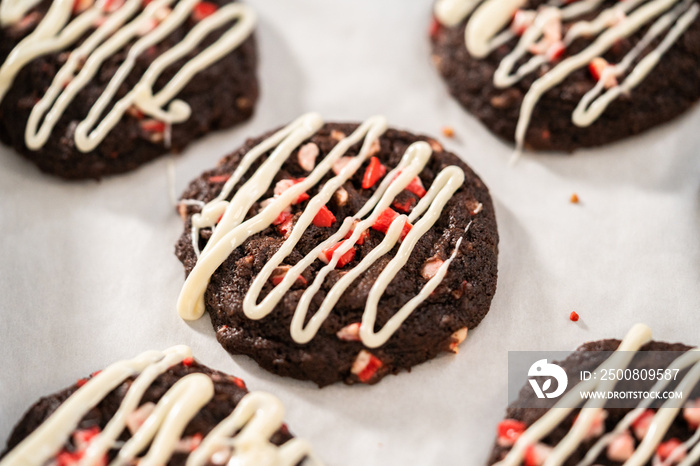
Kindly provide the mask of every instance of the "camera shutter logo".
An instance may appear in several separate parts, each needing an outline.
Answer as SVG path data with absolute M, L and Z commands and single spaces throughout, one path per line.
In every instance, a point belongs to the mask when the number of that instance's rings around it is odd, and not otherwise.
M 529 382 L 538 398 L 555 398 L 561 396 L 564 392 L 568 384 L 568 378 L 566 373 L 559 365 L 547 363 L 547 359 L 542 359 L 535 362 L 530 368 L 528 372 L 528 377 L 548 377 L 541 387 L 537 379 L 530 378 Z M 552 385 L 552 379 L 556 380 L 557 385 L 556 390 L 549 392 Z

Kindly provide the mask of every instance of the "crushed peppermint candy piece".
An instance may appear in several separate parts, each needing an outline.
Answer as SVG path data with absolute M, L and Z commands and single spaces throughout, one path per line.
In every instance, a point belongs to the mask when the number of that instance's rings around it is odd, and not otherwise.
M 197 22 L 201 21 L 207 17 L 212 15 L 218 10 L 218 6 L 214 3 L 202 1 L 196 4 L 192 13 L 192 18 Z
M 175 452 L 186 453 L 190 453 L 197 449 L 201 443 L 203 438 L 202 434 L 196 432 L 194 435 L 181 438 L 176 445 L 174 449 Z
M 619 85 L 615 73 L 615 65 L 611 65 L 603 57 L 595 57 L 589 64 L 589 72 L 597 82 L 604 78 L 604 87 L 607 89 Z
M 605 431 L 605 421 L 608 416 L 608 412 L 604 410 L 600 410 L 595 412 L 593 420 L 589 427 L 588 431 L 586 434 L 586 438 L 589 439 L 600 437 Z M 578 416 L 577 416 L 574 422 L 578 421 Z
M 319 257 L 324 263 L 329 263 L 332 259 L 335 252 L 344 242 L 346 240 L 343 240 L 333 246 L 322 251 Z M 342 268 L 353 260 L 355 255 L 356 250 L 352 247 L 341 256 L 339 258 L 336 265 L 337 268 Z
M 429 280 L 433 278 L 437 273 L 440 268 L 444 263 L 444 260 L 440 259 L 436 254 L 425 261 L 421 269 L 421 275 L 424 279 Z
M 393 222 L 399 215 L 397 212 L 390 208 L 386 208 L 377 218 L 372 226 L 372 228 L 382 233 L 386 234 L 390 226 Z M 406 219 L 401 235 L 400 236 L 400 240 L 403 240 L 410 230 L 411 230 L 412 226 Z
M 449 350 L 457 355 L 459 352 L 459 345 L 466 339 L 468 332 L 468 327 L 464 327 L 454 332 L 451 336 L 451 342 L 449 346 Z
M 211 183 L 224 183 L 230 179 L 230 175 L 228 174 L 224 174 L 226 175 L 218 175 L 210 176 L 207 180 Z
M 294 217 L 291 213 L 283 211 L 273 222 L 279 232 L 287 239 L 291 233 L 293 226 L 294 221 Z
M 564 45 L 562 41 L 562 28 L 561 17 L 557 16 L 553 16 L 543 25 L 543 38 L 538 42 L 530 46 L 529 51 L 534 55 L 544 55 L 551 61 L 560 57 L 563 52 Z
M 524 462 L 525 466 L 542 466 L 553 449 L 553 448 L 549 446 L 542 443 L 538 443 L 530 446 L 526 449 L 525 456 L 525 460 Z
M 343 170 L 348 163 L 352 161 L 353 157 L 345 156 L 340 158 L 333 164 L 332 168 L 333 174 L 337 175 Z
M 54 464 L 57 466 L 78 466 L 81 462 L 85 454 L 85 452 L 94 438 L 100 434 L 101 430 L 97 425 L 86 429 L 77 430 L 73 435 L 73 440 L 76 450 L 71 452 L 64 449 L 56 455 Z M 107 457 L 105 453 L 93 464 L 96 466 L 107 466 Z
M 362 189 L 368 189 L 374 186 L 378 180 L 382 178 L 386 173 L 386 167 L 383 165 L 381 163 L 377 157 L 371 157 L 370 162 L 364 174 L 362 182 Z
M 536 12 L 531 10 L 518 9 L 513 16 L 513 19 L 511 23 L 510 28 L 512 32 L 519 36 L 523 35 L 527 29 L 531 27 L 536 17 Z
M 102 6 L 103 11 L 110 13 L 111 13 L 117 10 L 123 6 L 125 2 L 125 0 L 105 0 Z
M 433 17 L 431 20 L 428 32 L 429 32 L 429 36 L 431 39 L 435 39 L 441 29 L 441 25 L 437 18 Z
M 639 415 L 631 425 L 632 430 L 636 438 L 641 441 L 646 435 L 656 413 L 652 410 L 648 409 Z
M 359 334 L 361 323 L 357 322 L 348 325 L 339 330 L 336 334 L 339 339 L 345 341 L 360 341 L 361 339 Z
M 635 441 L 631 435 L 627 432 L 617 435 L 608 445 L 606 453 L 608 458 L 613 461 L 623 463 L 629 459 L 633 454 L 635 450 Z
M 73 15 L 78 14 L 84 11 L 93 6 L 94 2 L 94 0 L 74 0 L 73 2 L 72 11 Z
M 73 433 L 73 440 L 77 450 L 82 451 L 86 449 L 94 438 L 95 437 L 100 434 L 101 430 L 98 426 L 93 426 L 86 429 L 79 429 Z
M 497 430 L 498 434 L 497 439 L 498 446 L 507 447 L 514 445 L 517 440 L 526 430 L 526 424 L 520 421 L 513 419 L 505 419 L 499 423 Z
M 427 192 L 425 189 L 421 180 L 419 177 L 415 177 L 406 187 L 405 189 L 410 192 L 414 194 L 420 198 L 424 197 Z
M 230 380 L 237 386 L 242 389 L 246 389 L 247 388 L 245 382 L 241 379 L 237 377 L 232 376 L 228 376 L 229 380 Z
M 416 202 L 415 198 L 410 197 L 406 197 L 403 201 L 396 199 L 392 202 L 392 207 L 399 211 L 405 213 L 409 213 L 414 206 L 415 206 Z
M 436 141 L 432 139 L 431 139 L 428 141 L 430 146 L 434 153 L 435 152 L 443 152 L 444 149 L 441 144 Z
M 331 227 L 336 220 L 336 218 L 333 213 L 329 210 L 327 206 L 324 205 L 319 211 L 316 215 L 313 220 L 313 224 L 318 227 Z
M 357 376 L 360 382 L 367 383 L 384 364 L 380 360 L 367 350 L 361 350 L 358 354 L 351 368 L 351 373 Z
M 561 40 L 552 43 L 547 49 L 545 53 L 546 58 L 551 62 L 557 61 L 563 56 L 566 49 L 565 44 Z
M 131 434 L 135 434 L 137 430 L 141 427 L 146 420 L 152 413 L 156 407 L 155 403 L 151 402 L 146 402 L 140 406 L 134 411 L 129 414 L 126 419 L 126 426 Z
M 141 129 L 146 132 L 151 133 L 163 133 L 166 128 L 166 124 L 161 121 L 150 119 L 140 122 Z
M 284 179 L 277 182 L 273 190 L 275 197 L 277 197 L 293 186 L 304 181 L 306 178 L 299 178 L 297 179 Z M 291 203 L 298 204 L 304 201 L 309 199 L 309 195 L 305 192 L 302 192 L 295 201 Z
M 272 273 L 270 277 L 271 283 L 275 286 L 279 285 L 284 279 L 286 275 L 291 268 L 291 265 L 283 265 L 275 268 Z M 302 275 L 299 275 L 296 280 L 299 283 L 304 286 L 308 284 L 306 280 Z
M 320 153 L 319 148 L 315 143 L 310 142 L 302 146 L 299 150 L 297 155 L 299 164 L 301 168 L 308 172 L 312 171 L 315 167 L 316 159 Z
M 336 191 L 333 196 L 334 200 L 338 206 L 343 206 L 347 203 L 349 196 L 347 190 L 346 191 L 343 187 L 339 187 Z
M 673 438 L 660 444 L 657 449 L 656 454 L 659 458 L 661 460 L 670 464 L 675 464 L 685 459 L 687 453 L 687 449 L 683 443 L 677 438 Z
M 357 245 L 363 245 L 366 239 L 368 239 L 370 234 L 368 230 L 363 230 L 356 242 Z M 358 223 L 359 225 L 359 220 L 354 220 L 353 225 L 353 226 L 347 234 L 346 233 L 345 239 L 349 239 L 353 234 Z
M 346 134 L 338 130 L 332 130 L 330 135 L 333 140 L 339 141 L 345 138 L 346 138 Z
M 700 399 L 696 399 L 696 400 L 689 402 L 684 406 L 683 411 L 683 416 L 686 421 L 692 429 L 698 429 L 700 426 Z

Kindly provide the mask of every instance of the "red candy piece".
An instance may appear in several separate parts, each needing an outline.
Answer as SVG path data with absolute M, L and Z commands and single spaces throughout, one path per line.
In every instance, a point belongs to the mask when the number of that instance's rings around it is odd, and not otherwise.
M 574 322 L 578 321 L 579 319 L 579 315 L 574 311 L 573 310 L 570 314 L 570 320 Z
M 195 21 L 200 21 L 209 16 L 215 13 L 218 9 L 218 5 L 208 2 L 199 2 L 194 8 L 193 13 L 192 11 L 192 16 Z
M 525 423 L 512 419 L 505 419 L 499 423 L 497 430 L 498 432 L 498 438 L 499 444 L 506 446 L 513 445 L 526 429 Z
M 397 212 L 390 208 L 386 208 L 377 218 L 372 226 L 376 230 L 385 234 L 386 234 L 391 224 L 399 215 Z M 405 222 L 403 230 L 400 236 L 400 239 L 403 240 L 410 230 L 411 230 L 412 226 L 409 222 Z
M 336 219 L 332 212 L 324 205 L 316 215 L 313 220 L 313 224 L 318 227 L 328 227 L 332 226 Z
M 377 157 L 371 157 L 369 165 L 366 170 L 363 177 L 362 186 L 363 189 L 368 189 L 375 185 L 377 181 L 383 177 L 386 173 L 386 168 L 382 165 Z
M 673 438 L 665 442 L 661 443 L 657 449 L 657 454 L 662 461 L 667 460 L 677 448 L 681 447 L 682 443 L 679 439 Z M 683 448 L 681 453 L 675 455 L 674 458 L 676 461 L 680 461 L 685 457 L 686 453 Z
M 596 81 L 600 81 L 603 75 L 603 72 L 608 68 L 614 66 L 606 62 L 608 61 L 601 57 L 595 57 L 589 64 L 589 71 L 593 77 Z M 606 79 L 605 83 L 605 87 L 608 88 L 612 87 L 618 84 L 615 76 L 611 74 Z
M 296 179 L 287 179 L 279 181 L 276 185 L 274 191 L 275 196 L 278 196 L 294 185 L 304 181 L 306 178 L 300 178 Z M 305 192 L 301 193 L 293 204 L 297 204 L 309 199 L 309 195 Z
M 184 366 L 189 367 L 193 364 L 194 360 L 192 357 L 188 357 L 183 359 L 182 363 Z
M 103 10 L 107 12 L 113 12 L 117 10 L 119 8 L 125 3 L 124 0 L 106 0 L 103 5 Z
M 655 415 L 654 411 L 648 409 L 638 417 L 631 425 L 632 430 L 634 433 L 636 438 L 641 441 L 644 438 Z
M 416 177 L 407 185 L 405 189 L 410 192 L 414 194 L 420 198 L 424 197 L 427 191 L 425 189 L 419 177 Z
M 56 456 L 56 460 L 57 466 L 74 466 L 78 464 L 83 455 L 82 453 L 74 453 L 66 451 L 62 451 Z
M 340 257 L 337 263 L 337 268 L 342 268 L 354 259 L 355 253 L 354 247 L 350 249 Z M 332 258 L 334 253 L 344 242 L 344 240 L 331 247 L 322 251 L 323 256 L 324 255 L 328 262 L 330 262 Z
M 286 273 L 282 273 L 284 274 L 273 275 L 270 279 L 273 285 L 276 286 L 280 284 L 282 282 L 286 275 Z M 307 283 L 306 279 L 303 276 L 299 275 L 296 281 L 305 286 Z
M 287 239 L 292 230 L 293 226 L 293 216 L 287 213 L 288 217 L 285 216 L 283 221 L 278 224 L 277 227 L 278 231 Z M 280 218 L 278 215 L 278 219 Z
M 408 198 L 403 201 L 395 200 L 392 204 L 393 207 L 398 210 L 404 213 L 409 213 L 412 207 L 415 206 L 416 202 L 414 198 Z
M 166 127 L 165 123 L 157 120 L 145 120 L 140 123 L 142 130 L 152 133 L 162 133 L 165 131 Z
M 433 39 L 436 38 L 441 28 L 441 25 L 438 20 L 434 17 L 433 17 L 430 24 L 429 31 L 429 37 Z
M 370 353 L 366 353 L 370 356 L 365 366 L 357 375 L 358 379 L 362 382 L 365 383 L 369 381 L 373 377 L 377 370 L 383 366 L 383 363 L 376 357 Z
M 233 377 L 233 383 L 242 389 L 246 389 L 246 385 L 244 381 L 242 379 L 235 377 Z
M 274 225 L 280 225 L 292 219 L 293 215 L 289 212 L 283 211 L 278 216 L 272 223 Z
M 590 73 L 596 81 L 600 80 L 603 70 L 608 66 L 608 62 L 602 58 L 594 58 L 589 64 L 589 71 Z
M 230 175 L 217 175 L 209 177 L 209 182 L 214 183 L 225 183 L 230 177 Z
M 73 3 L 72 12 L 73 14 L 77 14 L 82 12 L 93 5 L 93 1 L 91 0 L 74 0 Z
M 91 440 L 99 434 L 101 430 L 100 430 L 99 426 L 94 426 L 87 429 L 77 430 L 73 435 L 74 440 L 77 446 L 81 447 L 81 446 L 85 447 L 89 444 Z
M 546 56 L 550 62 L 558 61 L 563 55 L 566 49 L 564 43 L 561 41 L 556 41 L 549 46 L 546 52 Z

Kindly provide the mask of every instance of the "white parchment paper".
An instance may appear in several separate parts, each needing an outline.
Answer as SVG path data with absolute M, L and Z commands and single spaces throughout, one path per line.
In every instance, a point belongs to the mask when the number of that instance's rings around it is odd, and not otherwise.
M 484 464 L 507 401 L 507 350 L 572 350 L 585 340 L 622 336 L 635 321 L 650 323 L 658 339 L 700 344 L 700 118 L 699 108 L 668 125 L 623 143 L 570 156 L 530 155 L 508 168 L 511 147 L 499 141 L 452 100 L 430 62 L 427 29 L 431 12 L 430 0 L 248 0 L 259 12 L 260 77 L 263 94 L 254 119 L 236 128 L 207 137 L 173 160 L 161 159 L 132 173 L 98 182 L 69 183 L 44 175 L 6 148 L 0 148 L 0 442 L 31 403 L 116 360 L 179 343 L 189 344 L 201 362 L 244 378 L 250 388 L 271 391 L 284 401 L 291 431 L 310 440 L 326 463 L 335 465 L 452 464 L 477 465 Z M 487 182 L 495 201 L 501 238 L 498 290 L 489 315 L 469 336 L 458 356 L 445 356 L 373 386 L 333 386 L 320 390 L 315 385 L 272 376 L 244 357 L 231 358 L 217 343 L 207 317 L 188 325 L 177 316 L 174 307 L 184 273 L 172 250 L 182 227 L 169 198 L 168 163 L 175 163 L 175 189 L 179 195 L 187 182 L 249 137 L 280 125 L 309 110 L 320 111 L 328 121 L 360 121 L 374 114 L 385 114 L 393 126 L 435 136 L 467 161 Z M 442 125 L 454 126 L 457 136 L 450 141 L 439 134 Z M 572 309 L 582 315 L 578 324 L 568 321 Z M 581 197 L 579 206 L 568 203 L 573 191 Z

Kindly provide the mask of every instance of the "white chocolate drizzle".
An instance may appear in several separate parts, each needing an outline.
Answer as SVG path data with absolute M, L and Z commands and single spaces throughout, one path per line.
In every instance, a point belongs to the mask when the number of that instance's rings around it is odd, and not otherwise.
M 74 0 L 55 0 L 38 26 L 14 48 L 0 68 L 0 100 L 4 97 L 22 68 L 36 58 L 66 49 L 86 37 L 69 55 L 43 96 L 31 111 L 24 138 L 28 148 L 37 150 L 44 146 L 66 109 L 94 78 L 105 61 L 131 44 L 125 58 L 85 118 L 75 127 L 74 142 L 79 151 L 88 152 L 95 150 L 131 107 L 167 125 L 166 130 L 173 124 L 185 122 L 190 116 L 191 110 L 187 103 L 176 98 L 180 91 L 201 71 L 209 67 L 235 49 L 251 35 L 257 20 L 253 9 L 238 3 L 227 4 L 200 20 L 179 43 L 157 57 L 130 91 L 114 103 L 118 91 L 133 69 L 138 58 L 162 41 L 191 17 L 200 0 L 153 0 L 144 7 L 141 0 L 126 0 L 113 11 L 107 0 L 99 0 L 72 18 Z M 154 93 L 155 83 L 167 68 L 190 54 L 211 32 L 226 28 L 218 39 L 184 64 L 163 88 Z M 0 6 L 0 19 L 4 25 L 17 22 L 37 2 L 9 1 Z
M 136 410 L 145 392 L 157 377 L 173 366 L 192 356 L 191 349 L 181 345 L 162 351 L 145 352 L 133 359 L 114 363 L 89 380 L 58 407 L 53 414 L 0 461 L 0 465 L 43 465 L 59 453 L 84 416 L 113 390 L 129 378 L 134 378 L 118 410 L 100 433 L 92 439 L 79 462 L 81 466 L 99 464 L 109 450 L 117 448 L 118 440 L 125 428 L 128 416 Z M 225 449 L 233 464 L 244 466 L 273 465 L 293 466 L 306 457 L 311 464 L 320 464 L 306 441 L 294 438 L 278 447 L 270 442 L 270 438 L 283 424 L 284 409 L 278 398 L 263 392 L 251 392 L 244 396 L 231 413 L 203 438 L 200 444 L 188 457 L 186 466 L 202 466 L 209 463 L 214 454 Z M 178 380 L 162 397 L 146 420 L 121 447 L 110 466 L 137 464 L 144 466 L 156 466 L 166 464 L 172 456 L 185 428 L 193 418 L 214 396 L 214 386 L 210 377 L 202 373 L 192 373 Z M 136 456 L 144 450 L 145 456 Z
M 26 14 L 30 10 L 41 2 L 41 0 L 4 0 L 0 5 L 0 24 L 4 27 L 19 22 Z
M 572 116 L 573 123 L 580 127 L 587 127 L 597 120 L 611 103 L 622 95 L 627 95 L 649 75 L 664 55 L 698 17 L 700 7 L 695 0 L 626 0 L 604 10 L 591 21 L 575 20 L 598 9 L 604 0 L 580 0 L 573 2 L 554 0 L 539 8 L 531 24 L 526 27 L 513 50 L 505 56 L 494 74 L 494 85 L 499 88 L 508 88 L 552 61 L 552 57 L 545 53 L 532 53 L 539 40 L 545 40 L 547 24 L 567 22 L 569 27 L 565 36 L 560 41 L 562 47 L 567 47 L 579 38 L 591 38 L 592 42 L 581 51 L 562 60 L 534 81 L 523 98 L 515 135 L 517 153 L 523 150 L 527 130 L 535 107 L 545 93 L 560 84 L 574 72 L 589 65 L 594 59 L 603 55 L 618 41 L 634 34 L 648 25 L 649 29 L 639 43 L 618 64 L 613 64 L 605 70 L 606 75 L 598 78 L 598 82 L 580 101 Z M 469 16 L 465 30 L 465 42 L 469 53 L 476 58 L 484 58 L 498 47 L 515 37 L 515 33 L 507 28 L 516 12 L 525 4 L 525 0 L 439 0 L 435 8 L 435 16 L 444 26 L 453 27 Z M 610 75 L 627 78 L 605 91 L 606 78 Z M 646 50 L 657 38 L 663 38 L 651 52 Z M 523 63 L 515 70 L 516 63 Z
M 506 456 L 493 466 L 515 466 L 521 464 L 528 448 L 547 436 L 560 425 L 574 409 L 581 392 L 599 391 L 606 392 L 615 388 L 616 380 L 600 380 L 592 379 L 578 384 L 565 395 L 539 419 L 529 426 L 517 440 Z M 544 461 L 544 466 L 562 465 L 586 438 L 594 421 L 601 413 L 607 400 L 600 398 L 591 398 L 583 405 L 575 422 L 565 437 L 553 448 Z M 680 407 L 672 406 L 675 400 L 669 400 L 662 405 L 654 416 L 647 433 L 630 458 L 624 462 L 624 466 L 642 466 L 648 463 L 654 455 L 657 448 L 679 412 Z M 599 373 L 603 370 L 624 368 L 628 367 L 637 351 L 644 345 L 651 341 L 651 328 L 642 324 L 636 324 L 627 334 L 615 352 L 595 370 Z M 607 446 L 620 434 L 628 430 L 632 424 L 651 404 L 654 399 L 643 399 L 638 406 L 627 414 L 611 431 L 598 439 L 577 466 L 590 466 Z M 700 348 L 694 348 L 675 359 L 667 368 L 680 370 L 689 369 L 674 391 L 689 394 L 700 381 Z M 689 466 L 700 457 L 700 430 L 683 444 L 687 448 L 697 445 L 683 461 L 678 463 L 681 466 Z M 652 392 L 662 390 L 668 385 L 669 381 L 661 379 L 648 390 Z
M 409 147 L 396 167 L 388 172 L 368 201 L 352 216 L 344 219 L 339 229 L 288 270 L 282 280 L 258 303 L 259 294 L 274 272 L 291 253 L 315 217 L 339 188 L 355 174 L 372 153 L 372 148 L 387 128 L 386 118 L 378 116 L 366 120 L 350 135 L 339 140 L 335 146 L 315 167 L 307 177 L 267 203 L 260 213 L 244 221 L 246 214 L 252 206 L 269 188 L 276 174 L 294 150 L 324 125 L 319 115 L 311 113 L 301 117 L 248 152 L 223 187 L 220 194 L 192 216 L 192 239 L 194 250 L 198 253 L 199 231 L 203 228 L 213 228 L 213 233 L 185 282 L 178 301 L 178 313 L 185 319 L 198 319 L 204 312 L 204 294 L 211 276 L 230 254 L 248 238 L 270 226 L 280 213 L 302 194 L 318 183 L 355 144 L 362 143 L 360 152 L 349 160 L 336 176 L 329 179 L 308 203 L 288 237 L 253 280 L 243 302 L 243 311 L 248 318 L 258 320 L 268 315 L 294 284 L 298 276 L 318 258 L 320 253 L 342 241 L 327 265 L 321 268 L 300 298 L 292 319 L 290 332 L 295 343 L 307 343 L 314 337 L 342 295 L 352 282 L 398 245 L 406 221 L 415 223 L 371 288 L 360 328 L 360 339 L 368 348 L 381 346 L 442 281 L 461 244 L 460 238 L 451 256 L 415 297 L 405 304 L 378 332 L 374 331 L 378 302 L 389 284 L 408 260 L 417 242 L 438 219 L 445 205 L 464 182 L 464 173 L 459 167 L 449 166 L 438 174 L 427 192 L 408 216 L 400 215 L 391 223 L 382 242 L 336 282 L 309 321 L 305 323 L 311 303 L 329 273 L 335 269 L 340 258 L 351 249 L 400 192 L 420 174 L 433 152 L 428 142 L 416 142 Z M 273 151 L 262 164 L 234 194 L 230 201 L 226 200 L 254 162 L 269 150 Z

